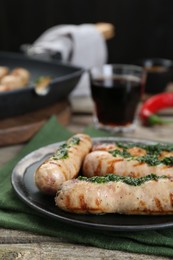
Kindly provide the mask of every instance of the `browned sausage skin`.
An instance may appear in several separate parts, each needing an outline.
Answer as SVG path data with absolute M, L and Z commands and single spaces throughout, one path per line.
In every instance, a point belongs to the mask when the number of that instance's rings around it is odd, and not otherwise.
M 82 134 L 77 134 L 72 136 L 69 140 L 58 148 L 54 155 L 40 165 L 37 169 L 35 173 L 35 182 L 40 191 L 48 194 L 52 194 L 52 195 L 56 194 L 58 188 L 60 184 L 67 180 L 74 178 L 78 175 L 85 156 L 88 154 L 91 149 L 92 145 L 92 140 L 88 135 Z
M 143 178 L 136 179 L 137 184 L 134 182 L 135 178 L 128 179 L 131 177 L 122 177 L 124 178 L 128 178 L 126 184 L 123 179 L 115 181 L 107 181 L 103 182 L 91 181 L 91 178 L 86 180 L 84 179 L 77 179 L 64 182 L 60 187 L 55 198 L 55 204 L 60 208 L 66 211 L 83 214 L 89 213 L 96 214 L 112 213 L 127 214 L 151 214 L 155 215 L 160 214 L 173 214 L 173 178 L 169 178 L 165 176 L 149 175 Z M 95 177 L 98 178 L 105 178 L 106 176 L 102 177 Z M 113 175 L 107 175 L 108 177 Z M 132 183 L 130 183 L 131 179 L 132 179 Z
M 151 173 L 158 175 L 162 175 L 173 176 L 173 148 L 171 147 L 155 145 L 149 147 L 145 149 L 137 146 L 131 147 L 127 149 L 123 149 L 114 145 L 107 144 L 103 145 L 100 146 L 98 145 L 93 148 L 93 151 L 86 156 L 83 165 L 83 175 L 88 177 L 97 176 L 102 176 L 106 174 L 111 173 L 117 174 L 123 176 L 131 176 L 135 178 L 145 176 Z

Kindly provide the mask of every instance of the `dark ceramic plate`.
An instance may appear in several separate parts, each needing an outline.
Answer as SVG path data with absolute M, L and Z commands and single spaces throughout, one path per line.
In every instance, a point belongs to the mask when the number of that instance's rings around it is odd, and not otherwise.
M 88 228 L 96 229 L 102 231 L 131 231 L 148 230 L 165 228 L 173 226 L 173 216 L 169 215 L 161 216 L 144 216 L 134 215 L 130 216 L 126 215 L 111 214 L 99 215 L 83 215 L 68 213 L 61 210 L 54 205 L 54 198 L 41 194 L 37 188 L 34 183 L 34 177 L 33 177 L 35 169 L 40 165 L 42 161 L 46 159 L 50 154 L 52 154 L 61 143 L 57 143 L 41 148 L 33 152 L 26 156 L 17 164 L 12 173 L 12 185 L 15 191 L 19 197 L 27 204 L 41 214 L 46 217 L 57 219 L 57 220 L 76 225 Z M 118 141 L 127 142 L 150 143 L 152 142 L 132 139 L 118 138 L 94 138 L 94 142 L 113 142 Z

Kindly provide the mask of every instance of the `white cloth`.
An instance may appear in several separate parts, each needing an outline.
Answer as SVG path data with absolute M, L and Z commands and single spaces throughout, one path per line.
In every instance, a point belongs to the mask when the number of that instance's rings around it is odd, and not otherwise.
M 32 45 L 27 48 L 26 53 L 31 56 L 35 55 L 46 54 L 50 56 L 59 52 L 61 53 L 62 59 L 63 62 L 67 62 L 73 65 L 79 66 L 84 68 L 89 69 L 94 66 L 101 66 L 107 62 L 107 48 L 105 40 L 100 32 L 96 28 L 96 26 L 89 24 L 83 24 L 81 25 L 63 25 L 55 26 L 45 31 Z M 88 74 L 85 72 L 80 81 L 75 89 L 72 93 L 72 95 L 82 96 L 85 95 L 90 95 Z

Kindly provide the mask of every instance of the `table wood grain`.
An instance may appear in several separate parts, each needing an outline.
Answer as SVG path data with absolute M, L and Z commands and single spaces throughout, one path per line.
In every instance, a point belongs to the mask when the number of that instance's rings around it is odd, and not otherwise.
M 163 260 L 169 258 L 162 257 L 158 257 L 140 254 L 135 254 L 131 253 L 112 250 L 108 250 L 79 244 L 75 244 L 63 239 L 59 238 L 53 238 L 46 236 L 40 236 L 20 231 L 0 229 L 0 259 L 3 260 L 32 260 L 30 259 L 37 260 L 68 260 L 91 259 L 102 260 L 106 259 L 117 260 L 130 260 L 134 259 L 141 260 Z
M 107 250 L 89 246 L 90 245 L 74 244 L 67 240 L 60 238 L 62 237 L 55 238 L 47 236 L 42 236 L 27 232 L 20 231 L 16 230 L 4 229 L 0 229 L 0 260 L 19 259 L 29 260 L 31 259 L 36 260 L 69 259 L 74 260 L 85 259 L 94 259 L 99 260 L 108 259 L 115 260 L 113 259 L 124 260 L 124 259 L 149 260 L 147 259 L 156 260 L 169 259 L 169 258 L 139 254 L 135 254 L 131 253 L 112 250 Z M 143 139 L 156 140 L 162 142 L 164 141 L 173 143 L 173 125 L 165 126 L 156 126 L 151 128 L 143 127 L 139 122 L 135 131 L 126 135 L 126 137 L 138 138 Z M 92 123 L 92 114 L 83 114 L 75 112 L 75 114 L 73 114 L 69 123 L 68 127 L 71 131 L 78 132 L 82 132 L 87 125 Z M 0 166 L 2 166 L 8 161 L 12 158 L 22 149 L 23 145 L 22 144 L 16 145 L 4 147 L 0 147 Z

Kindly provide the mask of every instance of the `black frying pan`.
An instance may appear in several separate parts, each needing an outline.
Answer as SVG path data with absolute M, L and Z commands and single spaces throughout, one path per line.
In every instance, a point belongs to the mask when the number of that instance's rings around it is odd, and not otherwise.
M 59 62 L 53 61 L 47 61 L 37 60 L 33 58 L 30 58 L 24 55 L 20 54 L 4 52 L 0 52 L 0 66 L 6 66 L 12 69 L 18 67 L 22 67 L 28 69 L 31 75 L 31 79 L 28 87 L 11 91 L 1 92 L 0 95 L 0 118 L 5 118 L 33 111 L 44 107 L 59 101 L 65 99 L 76 86 L 83 72 L 83 68 L 76 67 Z M 46 95 L 42 96 L 37 95 L 34 85 L 36 81 L 40 76 L 49 76 L 53 79 L 49 85 L 49 91 Z

